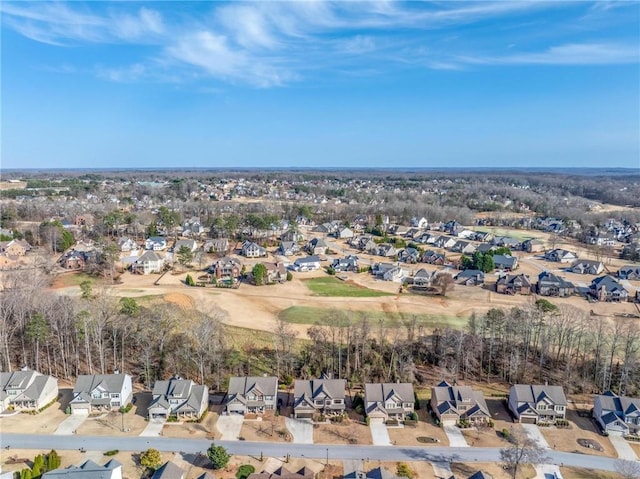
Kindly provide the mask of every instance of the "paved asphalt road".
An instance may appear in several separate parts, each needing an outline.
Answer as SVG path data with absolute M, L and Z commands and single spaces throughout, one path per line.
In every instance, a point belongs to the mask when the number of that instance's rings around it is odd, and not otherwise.
M 328 453 L 329 459 L 373 459 L 387 461 L 412 461 L 425 460 L 433 462 L 500 462 L 499 448 L 451 447 L 362 446 L 291 444 L 245 441 L 216 441 L 216 444 L 224 446 L 231 454 L 251 456 L 270 456 L 277 457 L 289 454 L 294 457 L 303 457 L 325 461 Z M 69 450 L 80 449 L 104 451 L 114 449 L 130 451 L 141 451 L 150 447 L 169 452 L 177 451 L 187 453 L 204 452 L 211 444 L 211 440 L 156 437 L 63 436 L 16 434 L 1 434 L 0 439 L 1 447 L 44 450 L 54 448 L 58 450 Z M 615 471 L 616 459 L 548 450 L 546 463 L 582 467 L 602 470 Z

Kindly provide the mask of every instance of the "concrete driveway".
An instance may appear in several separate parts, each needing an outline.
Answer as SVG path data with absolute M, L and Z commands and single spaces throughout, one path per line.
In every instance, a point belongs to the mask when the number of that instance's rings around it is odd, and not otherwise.
M 543 464 L 534 466 L 536 473 L 535 479 L 563 479 L 563 477 L 558 466 L 550 464 Z
M 88 418 L 88 414 L 72 414 L 59 424 L 54 434 L 57 435 L 71 435 L 76 433 L 77 428 L 85 422 Z
M 372 421 L 370 424 L 370 430 L 372 437 L 373 445 L 380 446 L 386 446 L 391 445 L 391 443 L 387 428 L 387 426 L 383 423 L 377 423 Z
M 540 447 L 548 449 L 549 445 L 542 434 L 538 426 L 531 424 L 521 424 L 527 436 L 536 443 Z
M 302 420 L 288 417 L 285 417 L 285 423 L 286 427 L 293 436 L 293 442 L 297 444 L 313 444 L 313 425 L 311 421 Z
M 222 435 L 221 439 L 233 441 L 238 440 L 244 419 L 244 416 L 237 414 L 230 414 L 228 415 L 221 415 L 216 422 L 216 427 Z
M 444 431 L 448 438 L 450 447 L 469 447 L 469 446 L 463 434 L 462 433 L 461 429 L 454 425 L 452 426 L 444 426 Z
M 140 434 L 139 436 L 144 437 L 160 437 L 166 420 L 163 418 L 154 418 L 149 420 L 148 424 L 145 428 Z
M 434 476 L 438 479 L 449 479 L 454 477 L 453 472 L 452 474 L 451 464 L 446 462 L 432 462 L 432 466 L 434 471 Z
M 628 443 L 622 436 L 614 434 L 610 434 L 609 438 L 617 453 L 619 458 L 626 460 L 635 461 L 638 459 L 634 451 Z

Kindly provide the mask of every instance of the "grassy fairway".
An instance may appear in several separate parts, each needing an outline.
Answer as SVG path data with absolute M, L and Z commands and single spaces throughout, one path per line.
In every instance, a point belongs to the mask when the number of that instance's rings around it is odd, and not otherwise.
M 365 287 L 344 282 L 334 277 L 329 276 L 327 277 L 312 278 L 303 281 L 307 286 L 316 296 L 335 297 L 372 297 L 389 296 L 394 294 L 369 289 Z
M 345 325 L 357 323 L 366 319 L 376 326 L 380 324 L 387 328 L 397 327 L 407 323 L 415 317 L 418 324 L 430 329 L 441 328 L 450 328 L 461 329 L 467 325 L 467 319 L 454 316 L 419 314 L 376 311 L 346 311 L 300 306 L 292 306 L 280 312 L 278 317 L 287 322 L 297 324 L 325 324 L 331 320 L 338 319 L 339 323 Z

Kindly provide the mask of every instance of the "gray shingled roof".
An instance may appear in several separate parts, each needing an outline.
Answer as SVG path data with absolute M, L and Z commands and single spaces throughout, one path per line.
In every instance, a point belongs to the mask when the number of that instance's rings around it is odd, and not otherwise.
M 153 473 L 152 479 L 182 479 L 185 475 L 185 471 L 179 467 L 174 463 L 169 461 L 164 464 Z
M 326 396 L 332 399 L 344 399 L 345 396 L 346 380 L 342 379 L 314 379 L 310 380 L 296 380 L 294 388 L 294 405 L 297 405 L 305 398 L 312 400 L 317 397 L 321 396 L 322 397 Z
M 232 377 L 229 382 L 228 392 L 227 396 L 228 398 L 227 402 L 235 398 L 241 401 L 243 401 L 248 392 L 254 389 L 266 395 L 275 394 L 277 393 L 277 377 L 267 377 L 259 376 L 257 377 Z
M 105 477 L 111 477 L 111 471 L 120 467 L 123 465 L 117 461 L 112 459 L 102 466 L 89 459 L 79 466 L 70 466 L 66 468 L 49 471 L 41 476 L 45 479 L 67 478 L 76 479 L 105 479 Z M 105 476 L 105 472 L 109 472 L 108 476 Z
M 556 405 L 567 405 L 567 401 L 562 386 L 536 385 L 529 385 L 517 384 L 512 386 L 510 394 L 515 394 L 516 402 L 536 403 L 546 396 Z
M 384 401 L 392 397 L 394 394 L 399 397 L 402 402 L 413 403 L 415 400 L 413 385 L 410 383 L 369 383 L 365 385 L 365 400 L 368 402 L 377 402 L 384 403 Z

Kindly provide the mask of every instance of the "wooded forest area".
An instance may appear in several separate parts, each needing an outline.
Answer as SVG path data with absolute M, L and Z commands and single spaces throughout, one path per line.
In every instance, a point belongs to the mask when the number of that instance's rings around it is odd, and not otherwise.
M 610 389 L 620 394 L 636 395 L 640 394 L 640 333 L 637 322 L 630 318 L 611 319 L 590 315 L 570 305 L 556 306 L 543 299 L 510 309 L 491 309 L 485 314 L 472 314 L 466 328 L 426 330 L 416 317 L 408 314 L 394 328 L 376 320 L 350 318 L 349 312 L 329 310 L 321 323 L 308 328 L 306 337 L 299 337 L 290 324 L 280 320 L 265 340 L 235 341 L 233 330 L 223 324 L 226 312 L 214 309 L 205 313 L 166 302 L 116 298 L 103 289 L 93 290 L 89 283 L 81 283 L 79 297 L 62 296 L 46 291 L 33 272 L 31 276 L 18 279 L 20 286 L 6 290 L 0 305 L 0 370 L 11 370 L 25 366 L 63 378 L 89 373 L 110 373 L 117 369 L 132 373 L 135 380 L 150 387 L 155 380 L 177 374 L 206 384 L 215 389 L 224 389 L 229 375 L 276 374 L 284 384 L 290 384 L 294 378 L 312 378 L 325 371 L 349 380 L 353 384 L 370 381 L 407 381 L 429 386 L 427 376 L 438 376 L 449 381 L 470 380 L 489 382 L 562 384 L 570 392 L 598 392 Z

